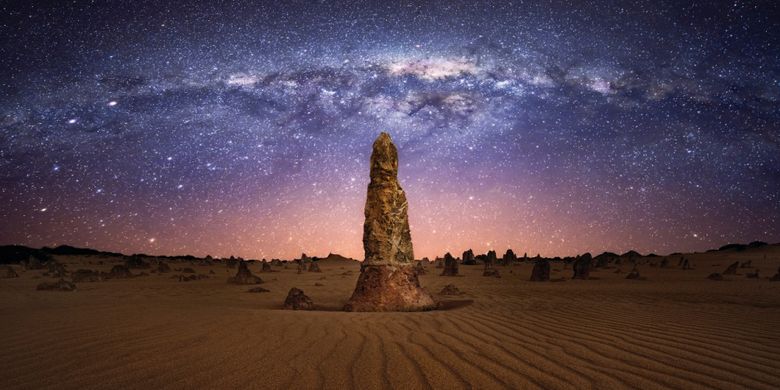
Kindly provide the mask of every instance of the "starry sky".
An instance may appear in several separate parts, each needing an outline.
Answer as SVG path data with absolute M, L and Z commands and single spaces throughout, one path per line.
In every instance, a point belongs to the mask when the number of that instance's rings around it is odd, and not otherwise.
M 608 250 L 664 253 L 707 249 L 731 242 L 780 241 L 780 32 L 775 1 L 496 1 L 372 2 L 312 1 L 175 2 L 142 1 L 1 2 L 0 12 L 0 244 L 51 245 L 66 244 L 133 253 L 295 258 L 302 252 L 322 256 L 332 252 L 362 259 L 362 224 L 372 142 L 382 130 L 390 133 L 399 149 L 401 183 L 407 194 L 415 255 L 432 257 L 469 248 L 557 256 Z

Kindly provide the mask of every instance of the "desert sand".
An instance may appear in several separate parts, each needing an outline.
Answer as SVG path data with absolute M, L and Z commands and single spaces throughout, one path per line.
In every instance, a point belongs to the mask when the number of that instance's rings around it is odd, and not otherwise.
M 780 383 L 780 282 L 768 282 L 780 264 L 780 246 L 775 245 L 739 252 L 726 251 L 688 255 L 696 269 L 664 268 L 639 265 L 643 280 L 624 279 L 631 266 L 591 270 L 590 280 L 571 280 L 571 267 L 552 262 L 551 282 L 528 282 L 533 264 L 498 266 L 502 278 L 482 277 L 483 267 L 460 265 L 460 277 L 440 277 L 441 270 L 429 265 L 420 283 L 437 298 L 450 302 L 447 310 L 407 313 L 349 313 L 340 311 L 355 287 L 360 263 L 346 260 L 321 260 L 321 272 L 297 273 L 295 265 L 273 267 L 276 272 L 262 274 L 259 261 L 248 266 L 270 292 L 248 293 L 253 286 L 226 283 L 237 272 L 223 264 L 171 263 L 171 269 L 189 267 L 210 278 L 185 282 L 170 278 L 180 272 L 79 284 L 74 292 L 35 291 L 38 283 L 57 280 L 15 265 L 18 278 L 0 280 L 0 330 L 2 389 L 73 388 L 377 388 L 423 389 L 494 388 L 724 388 L 777 389 Z M 80 256 L 54 256 L 71 271 L 81 268 L 108 271 L 121 259 Z M 291 287 L 301 288 L 317 304 L 317 311 L 280 310 Z M 723 271 L 731 262 L 751 260 L 761 279 L 745 278 L 753 269 L 739 269 L 737 275 L 724 275 L 724 281 L 707 280 L 709 273 Z M 437 293 L 449 283 L 461 290 L 461 296 L 442 296 Z

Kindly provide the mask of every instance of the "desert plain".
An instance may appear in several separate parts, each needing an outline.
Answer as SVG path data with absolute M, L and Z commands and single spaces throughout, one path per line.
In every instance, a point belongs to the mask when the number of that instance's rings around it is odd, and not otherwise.
M 404 313 L 351 313 L 342 311 L 359 275 L 360 263 L 333 255 L 318 261 L 321 272 L 298 272 L 294 263 L 272 266 L 273 272 L 261 272 L 261 262 L 249 262 L 249 269 L 263 280 L 263 293 L 249 293 L 251 286 L 226 283 L 237 271 L 222 262 L 167 260 L 172 271 L 132 270 L 136 277 L 77 284 L 77 291 L 37 291 L 37 284 L 58 279 L 44 276 L 45 270 L 28 270 L 12 264 L 19 277 L 0 280 L 0 363 L 3 389 L 82 388 L 336 388 L 340 389 L 583 388 L 722 388 L 777 389 L 780 385 L 780 282 L 768 281 L 780 265 L 780 245 L 686 254 L 694 269 L 683 270 L 672 260 L 666 268 L 659 267 L 660 258 L 641 258 L 637 264 L 643 280 L 625 279 L 632 266 L 623 264 L 591 269 L 589 280 L 571 280 L 571 265 L 552 261 L 551 282 L 530 282 L 531 261 L 497 267 L 502 277 L 483 277 L 483 265 L 459 266 L 459 276 L 446 277 L 431 262 L 420 277 L 422 286 L 443 303 L 440 310 Z M 107 256 L 53 255 L 67 270 L 88 269 L 107 272 L 125 258 Z M 317 307 L 312 311 L 282 310 L 283 301 L 292 287 L 303 289 Z M 737 261 L 751 264 L 717 282 L 706 277 Z M 185 267 L 208 278 L 183 282 L 177 278 Z M 461 295 L 438 294 L 448 283 L 459 288 Z M 745 277 L 758 270 L 759 278 Z

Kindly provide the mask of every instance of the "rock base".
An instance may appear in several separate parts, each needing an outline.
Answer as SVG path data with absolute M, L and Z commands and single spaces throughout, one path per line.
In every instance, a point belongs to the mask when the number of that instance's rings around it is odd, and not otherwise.
M 369 312 L 414 311 L 421 311 L 432 310 L 436 308 L 436 303 L 431 295 L 421 287 L 414 266 L 397 266 L 363 265 L 356 287 L 349 301 L 344 307 L 344 311 Z

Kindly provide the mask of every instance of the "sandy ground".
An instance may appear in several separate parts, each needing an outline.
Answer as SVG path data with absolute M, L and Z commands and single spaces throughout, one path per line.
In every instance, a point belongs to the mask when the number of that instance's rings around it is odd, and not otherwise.
M 696 270 L 639 267 L 645 281 L 626 280 L 612 268 L 591 273 L 596 280 L 529 283 L 530 265 L 500 267 L 502 279 L 481 277 L 482 266 L 461 267 L 462 277 L 441 277 L 431 265 L 421 283 L 433 293 L 452 282 L 466 294 L 449 299 L 474 300 L 471 304 L 451 310 L 420 313 L 349 313 L 334 311 L 298 312 L 279 310 L 290 287 L 301 287 L 320 307 L 337 309 L 349 298 L 360 268 L 356 262 L 336 261 L 321 263 L 322 273 L 296 274 L 295 267 L 261 275 L 259 263 L 249 267 L 265 281 L 269 293 L 247 293 L 249 287 L 226 284 L 226 279 L 236 273 L 224 265 L 192 266 L 200 274 L 217 273 L 207 280 L 179 282 L 162 273 L 134 279 L 79 284 L 76 292 L 36 292 L 35 285 L 48 279 L 38 271 L 20 271 L 21 278 L 0 280 L 0 346 L 1 388 L 339 388 L 457 389 L 462 388 L 730 388 L 778 389 L 780 381 L 780 282 L 767 281 L 780 264 L 780 246 L 747 252 L 692 255 Z M 709 273 L 722 271 L 733 260 L 751 260 L 761 271 L 762 280 L 745 279 L 745 269 L 721 282 L 705 280 Z M 79 268 L 108 270 L 113 263 L 97 264 L 98 258 L 57 257 L 72 271 Z M 555 263 L 551 277 L 570 277 L 570 271 Z M 191 265 L 172 263 L 173 269 Z

